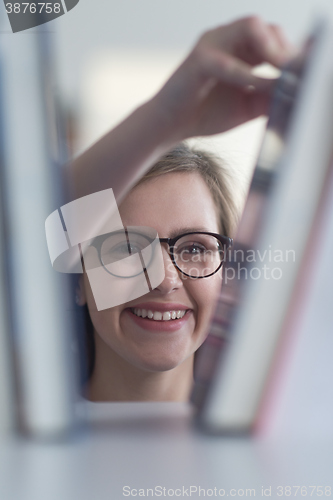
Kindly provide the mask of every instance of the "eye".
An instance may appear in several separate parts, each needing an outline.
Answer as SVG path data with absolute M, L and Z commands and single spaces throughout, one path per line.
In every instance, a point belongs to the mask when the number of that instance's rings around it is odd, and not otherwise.
M 114 255 L 116 256 L 117 255 L 122 256 L 120 255 L 126 256 L 137 253 L 143 250 L 142 249 L 142 248 L 137 245 L 130 243 L 128 245 L 127 241 L 126 243 L 121 244 L 109 249 L 109 253 Z
M 206 250 L 207 252 L 207 248 L 197 243 L 192 243 L 190 244 L 185 246 L 185 245 L 180 248 L 177 249 L 177 253 L 187 253 L 193 255 L 204 253 Z
M 191 241 L 193 242 L 185 242 L 176 248 L 176 257 L 181 261 L 190 261 L 195 262 L 202 261 L 205 257 L 207 253 L 207 249 L 206 246 L 200 243 Z
M 143 248 L 141 246 L 130 243 L 124 242 L 113 246 L 103 247 L 102 258 L 104 263 L 109 263 L 118 261 L 135 254 L 141 252 Z
M 117 232 L 109 235 L 103 242 L 101 249 L 101 257 L 103 264 L 107 265 L 137 254 L 144 251 L 150 242 L 147 237 L 139 233 L 127 232 L 127 234 L 123 232 Z
M 220 247 L 218 239 L 214 235 L 210 235 L 205 233 L 199 233 L 195 235 L 185 235 L 178 240 L 174 253 L 175 258 L 180 262 L 202 263 L 213 262 L 213 263 L 221 261 Z

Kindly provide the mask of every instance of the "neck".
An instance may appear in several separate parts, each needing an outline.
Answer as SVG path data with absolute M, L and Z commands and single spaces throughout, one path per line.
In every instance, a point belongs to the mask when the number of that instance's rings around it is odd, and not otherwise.
M 193 380 L 193 355 L 171 370 L 163 371 L 149 371 L 133 365 L 120 356 L 103 341 L 98 334 L 95 334 L 95 366 L 93 374 L 86 387 L 86 398 L 93 401 L 188 401 L 191 392 Z

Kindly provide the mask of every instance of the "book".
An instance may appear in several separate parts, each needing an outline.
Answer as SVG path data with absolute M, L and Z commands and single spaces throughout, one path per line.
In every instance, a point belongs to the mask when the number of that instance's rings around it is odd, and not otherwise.
M 332 257 L 333 243 L 333 169 L 331 168 L 323 191 L 314 223 L 311 231 L 310 242 L 307 247 L 290 307 L 283 328 L 283 334 L 263 395 L 254 430 L 257 435 L 278 439 L 327 439 L 332 433 L 333 407 L 333 367 L 331 356 L 333 345 L 332 333 L 333 321 L 332 296 L 331 290 L 333 273 Z
M 277 84 L 267 130 L 236 239 L 235 247 L 225 262 L 224 285 L 210 333 L 198 360 L 193 401 L 199 406 L 198 421 L 207 429 L 220 432 L 248 432 L 254 428 L 266 384 L 283 330 L 284 323 L 297 281 L 329 170 L 332 150 L 333 120 L 333 66 L 331 58 L 333 47 L 333 31 L 328 19 L 320 22 L 306 44 L 302 55 L 284 70 Z M 213 366 L 205 352 L 211 350 L 212 337 L 220 338 Z
M 69 292 L 65 278 L 54 272 L 50 264 L 44 230 L 46 217 L 62 203 L 60 168 L 57 162 L 57 142 L 55 138 L 55 122 L 53 114 L 53 81 L 48 32 L 38 29 L 28 36 L 21 35 L 7 36 L 2 40 L 3 74 L 3 119 L 5 142 L 3 177 L 4 213 L 7 231 L 6 240 L 8 263 L 8 296 L 10 303 L 10 320 L 13 331 L 12 341 L 16 363 L 15 370 L 18 392 L 20 428 L 30 434 L 40 437 L 55 436 L 70 431 L 75 421 L 74 405 L 76 386 L 75 364 L 72 357 L 73 326 L 68 297 Z

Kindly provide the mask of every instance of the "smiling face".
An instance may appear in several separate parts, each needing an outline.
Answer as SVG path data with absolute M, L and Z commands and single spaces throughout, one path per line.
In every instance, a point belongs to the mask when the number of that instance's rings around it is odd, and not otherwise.
M 138 369 L 150 372 L 160 372 L 174 368 L 193 356 L 195 352 L 205 339 L 210 318 L 214 310 L 215 302 L 221 286 L 221 271 L 210 277 L 196 280 L 181 275 L 170 261 L 167 244 L 161 243 L 165 269 L 165 278 L 159 286 L 142 297 L 122 305 L 101 311 L 97 310 L 86 275 L 84 277 L 84 298 L 87 302 L 91 318 L 95 331 L 97 349 L 103 347 Z M 147 226 L 156 229 L 160 237 L 172 237 L 191 231 L 219 232 L 218 213 L 208 187 L 199 174 L 179 172 L 165 174 L 148 180 L 133 189 L 122 203 L 119 209 L 124 226 Z M 179 319 L 172 319 L 176 315 Z

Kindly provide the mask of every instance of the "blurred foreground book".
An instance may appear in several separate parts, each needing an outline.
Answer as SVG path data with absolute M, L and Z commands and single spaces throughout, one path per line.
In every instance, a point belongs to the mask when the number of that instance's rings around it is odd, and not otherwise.
M 4 125 L 2 121 L 3 115 L 3 98 L 2 93 L 3 64 L 0 58 L 0 435 L 5 434 L 14 429 L 16 424 L 15 403 L 15 394 L 13 374 L 13 359 L 10 338 L 9 309 L 7 271 L 7 266 L 5 236 L 4 213 L 4 186 L 3 182 L 4 162 Z
M 62 204 L 62 195 L 55 128 L 53 78 L 51 71 L 49 39 L 44 26 L 42 30 L 36 29 L 34 33 L 1 36 L 2 76 L 1 115 L 3 127 L 4 151 L 1 172 L 4 217 L 6 230 L 1 232 L 1 238 L 5 239 L 8 287 L 2 282 L 1 291 L 6 300 L 0 297 L 1 306 L 10 317 L 13 332 L 12 339 L 15 361 L 15 373 L 18 405 L 16 409 L 21 429 L 30 434 L 43 437 L 55 436 L 69 431 L 74 421 L 75 373 L 71 352 L 73 326 L 68 308 L 68 289 L 65 278 L 54 272 L 51 266 L 45 239 L 45 221 L 48 215 Z M 6 398 L 6 386 L 1 379 L 8 370 L 1 362 L 0 393 L 0 409 L 3 421 L 9 418 L 5 416 Z M 8 359 L 4 321 L 7 314 L 1 314 L 0 340 L 3 358 Z
M 311 283 L 305 281 L 309 268 L 314 264 L 311 258 L 313 251 L 327 244 L 324 229 L 321 240 L 315 230 L 325 216 L 323 209 L 324 199 L 329 196 L 327 187 L 331 174 L 333 134 L 333 30 L 329 22 L 320 22 L 305 46 L 302 54 L 286 67 L 276 85 L 266 133 L 233 250 L 227 253 L 222 292 L 207 340 L 198 356 L 196 371 L 196 384 L 192 399 L 199 408 L 198 420 L 207 430 L 230 433 L 241 433 L 270 427 L 268 415 L 273 419 L 273 413 L 267 407 L 274 408 L 273 382 L 282 352 L 287 349 L 292 336 L 302 337 L 302 333 L 290 328 L 290 319 L 295 313 L 303 283 L 312 288 Z M 322 286 L 321 293 L 325 296 L 329 291 Z M 298 314 L 306 313 L 300 307 Z M 283 390 L 279 384 L 280 398 Z

